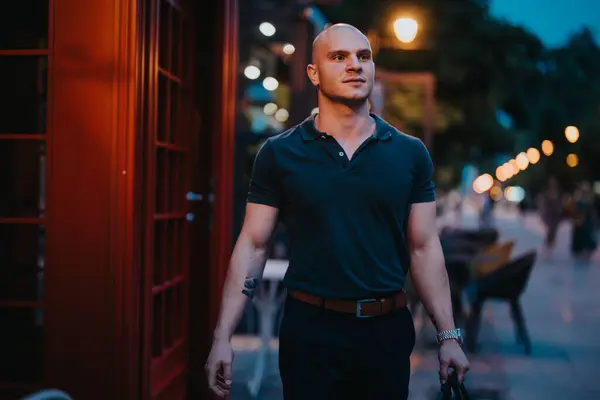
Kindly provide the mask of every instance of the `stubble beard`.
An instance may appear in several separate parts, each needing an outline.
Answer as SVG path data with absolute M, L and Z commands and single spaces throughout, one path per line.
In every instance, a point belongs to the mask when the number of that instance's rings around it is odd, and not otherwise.
M 329 92 L 323 89 L 324 88 L 320 85 L 316 87 L 321 95 L 329 100 L 333 103 L 343 104 L 344 105 L 351 108 L 358 108 L 364 105 L 367 101 L 370 95 L 371 90 L 363 96 L 353 98 L 340 96 Z

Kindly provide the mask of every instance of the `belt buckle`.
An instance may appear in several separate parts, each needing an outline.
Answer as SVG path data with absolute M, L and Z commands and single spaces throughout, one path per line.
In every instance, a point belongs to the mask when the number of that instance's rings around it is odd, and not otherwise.
M 377 299 L 373 298 L 369 299 L 364 299 L 356 301 L 357 305 L 356 310 L 356 317 L 359 318 L 370 318 L 373 316 L 363 315 L 361 314 L 362 308 L 362 304 L 366 303 L 370 303 L 377 302 Z

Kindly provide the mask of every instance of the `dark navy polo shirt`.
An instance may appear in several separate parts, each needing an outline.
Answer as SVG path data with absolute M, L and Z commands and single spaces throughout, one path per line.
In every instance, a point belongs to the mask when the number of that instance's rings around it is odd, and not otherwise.
M 350 160 L 343 149 L 333 137 L 317 130 L 313 117 L 283 133 L 268 139 L 256 155 L 247 202 L 277 207 L 288 232 L 290 263 L 283 282 L 286 287 L 329 298 L 359 299 L 386 294 L 403 289 L 410 261 L 407 239 L 407 224 L 411 204 L 434 201 L 433 166 L 428 150 L 419 139 L 400 132 L 373 114 L 376 121 L 376 132 L 360 146 Z

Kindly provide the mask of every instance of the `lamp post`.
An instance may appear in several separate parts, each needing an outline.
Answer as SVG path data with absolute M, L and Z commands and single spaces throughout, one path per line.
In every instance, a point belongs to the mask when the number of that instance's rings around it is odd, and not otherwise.
M 376 71 L 376 89 L 372 93 L 370 100 L 373 112 L 379 114 L 383 113 L 384 84 L 419 84 L 424 88 L 423 104 L 423 115 L 421 124 L 423 131 L 423 142 L 432 154 L 433 150 L 433 134 L 435 114 L 435 76 L 429 72 L 390 72 L 378 67 Z M 388 35 L 382 36 L 373 28 L 368 34 L 374 55 L 378 53 L 380 49 L 397 49 L 401 51 L 414 50 L 423 46 L 419 37 L 420 25 L 416 18 L 409 16 L 401 16 L 390 22 L 394 36 Z
M 394 21 L 393 28 L 397 39 L 401 42 L 407 44 L 413 42 L 417 35 L 418 31 L 418 25 L 417 21 L 412 18 L 399 18 Z

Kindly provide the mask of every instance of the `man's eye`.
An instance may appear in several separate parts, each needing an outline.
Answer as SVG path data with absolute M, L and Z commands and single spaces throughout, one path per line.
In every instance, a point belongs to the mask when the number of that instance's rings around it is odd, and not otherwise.
M 341 55 L 336 55 L 332 58 L 337 61 L 341 61 L 345 58 Z
M 370 57 L 369 55 L 363 55 L 359 56 L 359 59 L 362 61 L 367 61 L 371 58 Z

